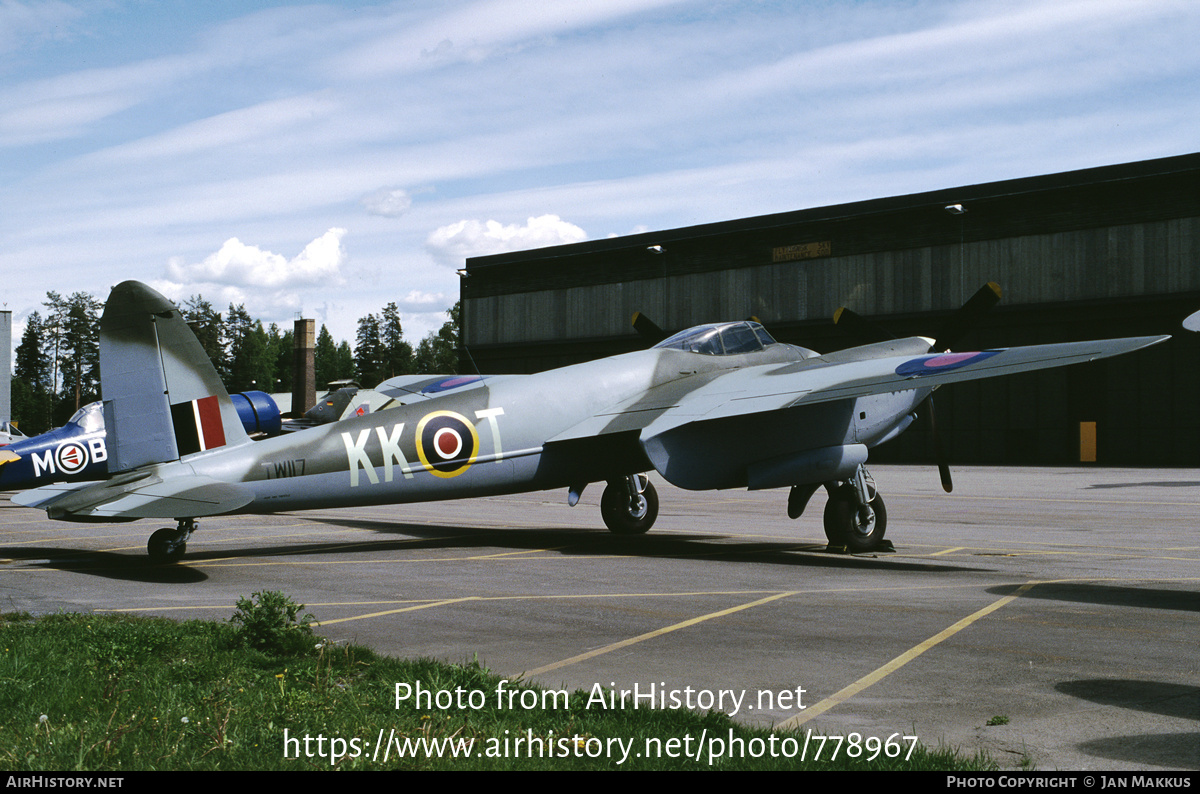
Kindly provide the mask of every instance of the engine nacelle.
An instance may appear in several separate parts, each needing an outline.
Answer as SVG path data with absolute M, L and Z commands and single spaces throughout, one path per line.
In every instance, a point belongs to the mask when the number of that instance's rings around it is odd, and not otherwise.
M 800 484 L 822 483 L 849 479 L 859 466 L 867 462 L 868 448 L 862 444 L 848 444 L 820 448 L 753 464 L 748 469 L 747 476 L 749 490 L 776 488 Z
M 263 434 L 269 437 L 277 435 L 281 432 L 281 413 L 275 401 L 266 393 L 259 391 L 245 391 L 230 395 L 245 430 L 250 435 Z

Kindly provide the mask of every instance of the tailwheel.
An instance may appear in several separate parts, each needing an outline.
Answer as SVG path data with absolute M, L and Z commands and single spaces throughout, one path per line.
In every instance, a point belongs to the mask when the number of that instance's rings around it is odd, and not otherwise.
M 831 490 L 824 514 L 824 528 L 830 547 L 843 547 L 850 553 L 894 550 L 890 543 L 884 540 L 887 522 L 886 505 L 876 489 L 873 480 L 861 465 L 854 478 L 848 482 Z
M 601 509 L 602 517 L 609 530 L 616 534 L 642 534 L 649 530 L 657 518 L 659 505 L 656 490 L 646 475 L 636 474 L 617 480 L 609 481 L 601 497 Z
M 176 528 L 162 528 L 154 532 L 148 540 L 147 549 L 151 562 L 158 564 L 174 563 L 180 561 L 186 552 L 186 542 L 196 527 L 196 522 L 191 519 L 181 519 Z

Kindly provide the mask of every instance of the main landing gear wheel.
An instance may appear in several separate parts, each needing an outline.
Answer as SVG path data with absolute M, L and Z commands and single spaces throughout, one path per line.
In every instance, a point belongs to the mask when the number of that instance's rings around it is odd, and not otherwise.
M 191 534 L 195 530 L 196 524 L 194 520 L 182 519 L 176 528 L 162 528 L 154 532 L 148 540 L 147 549 L 151 562 L 158 564 L 174 563 L 180 561 L 186 553 L 186 543 Z
M 601 498 L 601 514 L 606 525 L 612 533 L 625 535 L 646 533 L 657 519 L 659 505 L 656 489 L 645 475 L 638 474 L 608 482 Z
M 851 553 L 862 553 L 878 550 L 882 543 L 886 529 L 887 518 L 886 509 L 882 497 L 876 494 L 873 500 L 861 510 L 852 499 L 838 498 L 831 497 L 827 502 L 824 514 L 824 526 L 830 546 L 843 546 Z
M 860 553 L 883 550 L 887 521 L 886 505 L 876 490 L 873 481 L 861 466 L 854 479 L 832 490 L 824 512 L 824 528 L 830 546 L 843 547 L 850 553 Z M 886 550 L 890 550 L 889 543 Z

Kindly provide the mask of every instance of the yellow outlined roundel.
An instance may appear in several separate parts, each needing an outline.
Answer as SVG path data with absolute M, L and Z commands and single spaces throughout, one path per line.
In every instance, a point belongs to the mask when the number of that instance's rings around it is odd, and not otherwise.
M 474 426 L 464 417 L 457 413 L 449 411 L 435 411 L 423 417 L 416 427 L 416 449 L 421 462 L 432 475 L 444 478 L 454 477 L 465 472 L 476 459 L 479 449 L 479 438 Z

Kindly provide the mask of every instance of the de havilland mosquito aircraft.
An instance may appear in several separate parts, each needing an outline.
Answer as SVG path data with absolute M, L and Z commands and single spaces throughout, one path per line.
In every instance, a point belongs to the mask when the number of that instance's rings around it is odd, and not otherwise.
M 393 401 L 370 413 L 252 443 L 206 354 L 172 303 L 142 283 L 127 281 L 112 289 L 101 322 L 100 362 L 110 477 L 103 482 L 48 485 L 20 493 L 12 501 L 46 510 L 50 518 L 75 521 L 177 520 L 177 526 L 160 529 L 149 538 L 148 551 L 154 561 L 180 560 L 198 518 L 213 515 L 414 502 L 565 488 L 572 507 L 589 483 L 604 482 L 600 514 L 613 533 L 645 533 L 657 518 L 658 498 L 645 473 L 652 470 L 682 489 L 789 488 L 788 514 L 797 518 L 819 486 L 830 493 L 823 520 L 831 544 L 859 552 L 882 548 L 887 519 L 885 505 L 865 467 L 869 449 L 896 436 L 912 423 L 918 406 L 943 384 L 1084 362 L 1137 350 L 1170 337 L 1144 337 L 950 353 L 948 340 L 917 337 L 880 341 L 826 355 L 775 341 L 757 321 L 726 322 L 689 328 L 642 350 L 531 375 L 403 376 L 379 385 Z

